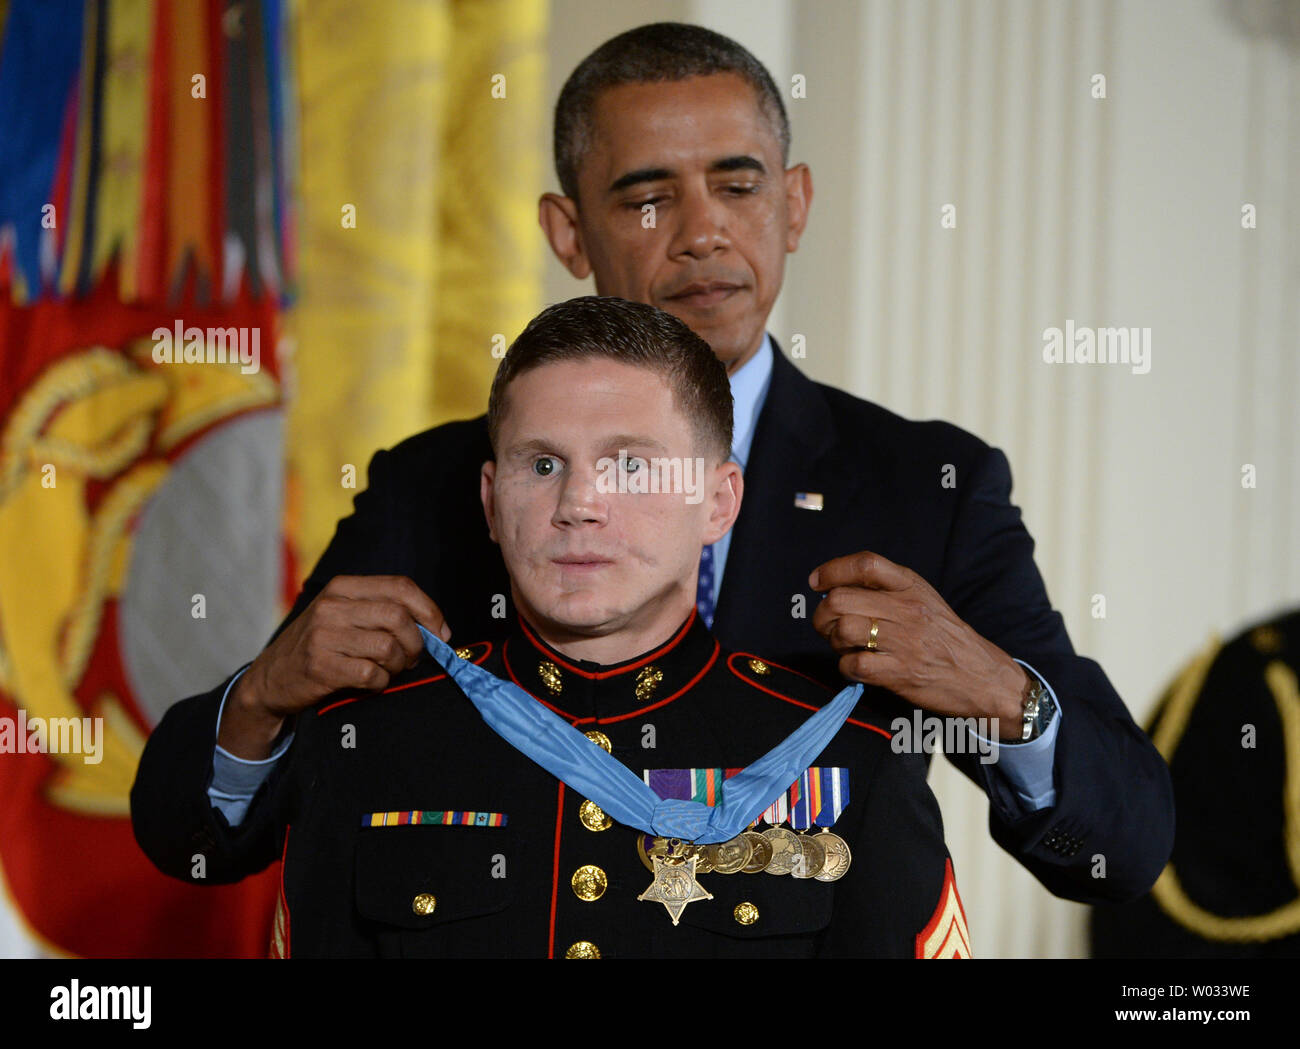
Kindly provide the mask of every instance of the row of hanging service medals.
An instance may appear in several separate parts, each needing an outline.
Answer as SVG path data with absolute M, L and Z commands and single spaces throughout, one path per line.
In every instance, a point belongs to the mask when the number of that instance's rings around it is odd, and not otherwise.
M 746 830 L 725 842 L 705 845 L 642 833 L 636 835 L 636 849 L 643 865 L 654 874 L 654 881 L 638 899 L 664 904 L 676 926 L 687 903 L 714 898 L 697 882 L 698 875 L 764 874 L 833 883 L 846 875 L 853 859 L 847 841 L 830 830 L 848 802 L 847 768 L 811 768 Z M 663 797 L 691 795 L 652 769 L 646 772 L 646 782 Z M 823 786 L 824 803 L 815 812 L 810 786 Z M 807 833 L 812 826 L 820 827 L 819 833 Z M 762 831 L 754 829 L 763 824 L 772 824 Z

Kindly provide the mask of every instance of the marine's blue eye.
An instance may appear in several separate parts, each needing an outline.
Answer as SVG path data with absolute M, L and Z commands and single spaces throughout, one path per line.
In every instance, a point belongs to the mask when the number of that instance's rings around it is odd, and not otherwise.
M 550 476 L 558 468 L 555 460 L 550 457 L 540 457 L 534 461 L 533 466 L 534 473 L 540 476 Z

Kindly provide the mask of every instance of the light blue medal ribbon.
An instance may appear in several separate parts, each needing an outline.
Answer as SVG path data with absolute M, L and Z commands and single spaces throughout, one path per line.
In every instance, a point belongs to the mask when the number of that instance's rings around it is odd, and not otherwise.
M 809 767 L 849 717 L 864 689 L 860 683 L 846 688 L 773 749 L 731 779 L 724 781 L 717 806 L 676 799 L 663 799 L 629 769 L 524 690 L 455 655 L 454 649 L 420 626 L 427 649 L 469 699 L 492 730 L 547 771 L 590 800 L 617 822 L 658 836 L 702 844 L 726 842 L 744 830 Z

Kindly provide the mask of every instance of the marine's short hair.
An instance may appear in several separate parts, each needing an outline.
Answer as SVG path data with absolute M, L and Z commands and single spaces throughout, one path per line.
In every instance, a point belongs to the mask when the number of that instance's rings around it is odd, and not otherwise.
M 610 296 L 582 296 L 552 305 L 534 317 L 510 346 L 498 368 L 491 387 L 487 417 L 490 438 L 495 455 L 505 411 L 505 395 L 511 382 L 525 372 L 555 362 L 605 358 L 650 370 L 661 376 L 671 389 L 675 405 L 693 424 L 703 449 L 724 461 L 731 455 L 733 420 L 732 396 L 726 370 L 707 342 L 679 319 L 655 307 Z M 574 404 L 575 413 L 583 406 Z
M 553 131 L 554 163 L 564 195 L 578 200 L 578 171 L 582 155 L 591 147 L 596 101 L 603 92 L 621 84 L 682 80 L 690 77 L 730 73 L 740 76 L 754 89 L 759 105 L 780 141 L 783 165 L 789 165 L 790 125 L 781 96 L 765 66 L 738 42 L 704 27 L 682 23 L 664 22 L 639 26 L 607 41 L 582 60 L 567 79 L 556 103 Z

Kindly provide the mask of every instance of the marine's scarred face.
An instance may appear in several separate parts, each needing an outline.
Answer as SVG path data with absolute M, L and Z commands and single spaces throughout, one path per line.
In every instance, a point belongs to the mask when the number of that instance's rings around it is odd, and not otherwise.
M 492 538 L 500 544 L 518 610 L 556 647 L 576 657 L 608 663 L 630 658 L 663 641 L 685 618 L 694 604 L 700 549 L 724 535 L 739 511 L 741 481 L 739 467 L 702 448 L 695 428 L 677 406 L 667 383 L 653 371 L 603 358 L 545 364 L 517 376 L 507 388 L 495 462 L 483 465 L 480 491 Z
M 783 279 L 785 254 L 795 251 L 806 222 L 812 194 L 811 176 L 806 164 L 784 169 L 778 134 L 760 107 L 754 89 L 738 75 L 727 73 L 673 81 L 623 84 L 606 90 L 595 103 L 593 138 L 578 170 L 578 201 L 548 193 L 542 197 L 540 219 L 555 252 L 573 275 L 581 279 L 594 272 L 597 292 L 653 305 L 686 322 L 732 371 L 756 352 Z

